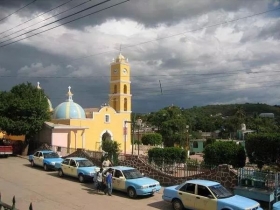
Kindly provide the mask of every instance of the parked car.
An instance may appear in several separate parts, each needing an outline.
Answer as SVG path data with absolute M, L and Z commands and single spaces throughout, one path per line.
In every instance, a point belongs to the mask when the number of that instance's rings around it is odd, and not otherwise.
M 96 166 L 89 160 L 85 158 L 75 157 L 70 157 L 68 158 L 67 158 L 61 162 L 55 164 L 55 168 L 58 172 L 58 176 L 62 177 L 65 175 L 73 177 L 78 178 L 80 182 L 84 182 L 90 180 L 92 182 L 96 174 L 100 169 L 100 168 Z
M 38 151 L 33 155 L 29 155 L 29 160 L 32 166 L 38 166 L 43 167 L 45 171 L 52 169 L 55 169 L 55 163 L 64 161 L 63 160 L 63 158 L 59 157 L 59 156 L 56 152 L 48 150 L 41 150 L 43 151 Z
M 156 180 L 146 177 L 142 174 L 136 169 L 131 167 L 121 166 L 115 166 L 111 167 L 107 167 L 103 172 L 105 174 L 107 173 L 109 169 L 112 169 L 113 177 L 113 189 L 116 190 L 122 191 L 127 193 L 130 198 L 134 198 L 138 196 L 139 195 L 148 195 L 153 194 L 161 189 L 160 183 Z
M 205 180 L 189 180 L 179 185 L 168 187 L 164 189 L 162 197 L 164 201 L 171 202 L 174 210 L 183 210 L 184 208 L 200 210 L 262 210 L 259 203 L 251 199 L 241 196 L 233 194 L 220 184 L 221 183 Z
M 0 156 L 7 157 L 13 154 L 13 147 L 5 142 L 7 141 L 2 139 L 0 141 Z

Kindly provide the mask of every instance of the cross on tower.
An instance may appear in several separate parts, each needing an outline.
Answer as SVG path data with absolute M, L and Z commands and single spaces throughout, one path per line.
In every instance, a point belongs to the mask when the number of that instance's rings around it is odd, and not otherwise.
M 41 89 L 40 84 L 40 82 L 37 82 L 37 88 L 40 89 Z

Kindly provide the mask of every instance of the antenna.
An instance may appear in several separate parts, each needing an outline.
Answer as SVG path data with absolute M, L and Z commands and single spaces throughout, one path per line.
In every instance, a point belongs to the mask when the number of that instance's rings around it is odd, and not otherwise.
M 122 45 L 123 44 L 120 44 L 119 54 L 120 53 L 121 55 Z

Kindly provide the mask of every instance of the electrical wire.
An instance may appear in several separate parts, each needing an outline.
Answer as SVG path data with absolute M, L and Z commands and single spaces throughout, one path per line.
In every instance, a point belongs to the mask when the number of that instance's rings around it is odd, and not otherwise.
M 88 14 L 75 19 L 64 23 L 53 27 L 40 32 L 34 34 L 18 40 L 16 41 L 11 42 L 0 46 L 0 48 L 10 45 L 14 43 L 16 43 L 23 40 L 37 35 L 53 29 L 70 23 L 81 19 L 89 16 L 106 10 L 114 7 L 125 3 L 131 0 L 126 0 L 124 1 L 123 1 L 119 3 L 109 6 L 103 9 L 101 9 L 99 10 Z M 110 0 L 106 0 L 106 2 L 108 1 L 112 1 Z
M 5 17 L 1 19 L 0 18 L 0 22 L 6 19 L 14 14 L 27 7 L 37 1 L 38 0 L 33 0 L 33 1 L 25 5 L 14 12 Z
M 37 28 L 24 33 L 12 38 L 6 40 L 1 42 L 0 43 L 1 44 L 14 39 L 24 35 L 40 29 L 50 25 L 54 23 L 58 22 L 67 18 L 71 17 L 80 13 L 88 10 L 101 5 L 110 1 L 112 0 L 106 0 L 104 1 L 103 1 L 94 5 L 79 11 L 72 14 L 56 20 L 47 24 L 44 25 Z
M 59 7 L 63 6 L 72 1 L 74 0 L 70 0 L 57 6 L 51 9 L 36 16 L 35 17 L 28 20 L 22 23 L 15 26 L 14 27 L 2 32 L 0 32 L 0 35 L 7 32 L 12 30 L 18 27 L 31 21 L 32 20 L 33 20 L 39 17 L 52 11 L 59 8 Z M 11 34 L 3 37 L 1 37 L 1 39 L 11 35 Z
M 43 22 L 55 17 L 60 15 L 64 13 L 74 9 L 83 5 L 91 1 L 92 0 L 88 0 L 86 1 L 81 3 L 73 7 L 63 11 L 59 13 L 49 17 L 45 19 L 31 25 L 19 30 L 5 36 L 1 37 L 1 39 L 5 38 L 22 31 Z

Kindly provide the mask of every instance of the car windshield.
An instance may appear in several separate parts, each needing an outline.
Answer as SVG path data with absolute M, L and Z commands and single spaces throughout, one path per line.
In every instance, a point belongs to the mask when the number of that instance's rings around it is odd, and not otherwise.
M 220 184 L 212 186 L 209 187 L 210 189 L 216 197 L 217 198 L 219 199 L 226 198 L 233 196 L 233 194 Z
M 136 169 L 132 169 L 128 170 L 124 170 L 122 171 L 126 179 L 134 179 L 141 178 L 144 176 Z
M 90 167 L 94 166 L 94 165 L 91 161 L 87 160 L 76 160 L 76 161 L 78 165 L 78 167 Z
M 44 155 L 44 158 L 59 158 L 59 155 L 57 153 L 53 152 L 51 153 L 46 153 L 42 154 Z

